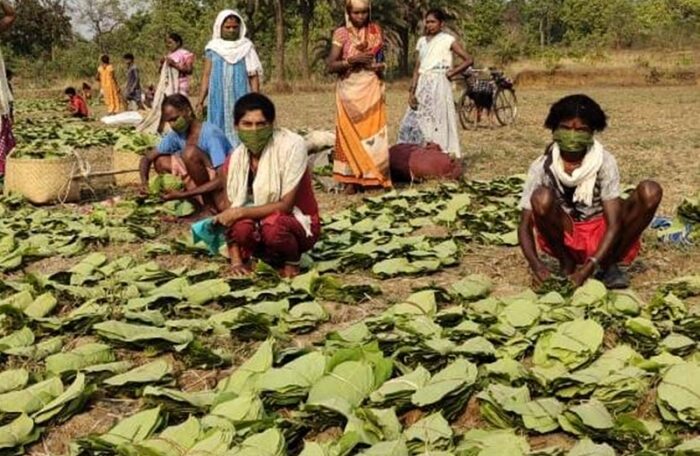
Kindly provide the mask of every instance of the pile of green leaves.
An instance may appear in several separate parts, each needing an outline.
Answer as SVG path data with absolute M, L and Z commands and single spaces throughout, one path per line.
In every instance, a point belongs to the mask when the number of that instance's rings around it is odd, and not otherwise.
M 460 244 L 474 242 L 484 244 L 513 246 L 518 244 L 516 231 L 519 213 L 517 202 L 523 182 L 519 176 L 487 182 L 473 181 L 457 184 L 443 184 L 436 188 L 419 190 L 393 191 L 376 197 L 366 198 L 363 205 L 334 214 L 324 219 L 323 236 L 311 253 L 319 270 L 345 271 L 369 268 L 379 277 L 428 273 L 459 263 Z
M 155 207 L 140 206 L 135 203 L 125 203 L 112 208 L 96 205 L 90 214 L 81 214 L 71 210 L 56 208 L 38 209 L 16 197 L 2 197 L 0 201 L 0 271 L 10 271 L 20 268 L 30 262 L 44 258 L 58 256 L 70 257 L 80 254 L 90 247 L 115 242 L 141 242 L 156 235 L 157 218 L 153 215 L 162 210 Z
M 540 296 L 530 291 L 501 298 L 489 297 L 490 282 L 483 276 L 471 276 L 447 289 L 420 290 L 377 316 L 328 334 L 322 346 L 288 349 L 271 339 L 265 340 L 251 357 L 210 390 L 190 393 L 167 387 L 172 371 L 163 360 L 114 377 L 106 383 L 121 384 L 129 379 L 137 389 L 142 378 L 154 383 L 142 392 L 157 407 L 139 412 L 107 433 L 79 439 L 72 446 L 72 455 L 93 455 L 108 450 L 129 454 L 127 448 L 150 448 L 158 455 L 172 451 L 172 438 L 183 448 L 215 448 L 221 454 L 383 455 L 566 454 L 563 449 L 552 448 L 545 453 L 533 451 L 524 437 L 563 431 L 579 441 L 568 454 L 696 454 L 698 439 L 682 440 L 697 428 L 700 415 L 700 365 L 698 361 L 698 332 L 690 333 L 682 326 L 693 316 L 680 298 L 669 299 L 668 289 L 685 290 L 682 300 L 700 294 L 693 286 L 697 278 L 662 285 L 652 306 L 640 301 L 633 307 L 630 296 L 608 291 L 592 280 L 569 297 L 552 292 Z M 675 343 L 661 344 L 652 349 L 642 344 L 643 354 L 628 344 L 624 335 L 637 319 L 648 319 L 664 339 L 679 334 L 693 343 L 678 356 Z M 228 293 L 219 279 L 201 282 L 194 300 L 207 307 L 238 295 L 231 280 Z M 460 418 L 470 398 L 475 398 L 486 428 L 458 432 L 449 424 Z M 272 302 L 257 305 L 246 304 L 209 319 L 210 325 L 229 327 L 230 316 L 255 306 L 268 317 L 286 306 Z M 167 282 L 127 307 L 177 296 L 177 285 Z M 322 290 L 316 273 L 289 284 L 293 290 Z M 343 434 L 322 443 L 302 439 L 330 427 L 339 427 Z M 634 412 L 654 393 L 657 407 L 640 419 Z M 603 331 L 620 333 L 618 344 L 608 346 L 603 341 Z M 419 416 L 409 424 L 398 418 L 408 412 Z M 124 422 L 145 432 L 121 432 Z M 266 284 L 271 293 L 284 282 Z M 165 409 L 180 417 L 173 422 Z M 126 438 L 112 440 L 115 434 Z
M 142 155 L 151 150 L 157 145 L 158 140 L 158 136 L 146 133 L 137 132 L 136 130 L 131 129 L 129 130 L 123 130 L 119 132 L 117 139 L 114 145 L 114 150 L 122 152 L 131 152 Z
M 328 317 L 319 301 L 342 294 L 343 286 L 313 271 L 286 282 L 262 265 L 256 279 L 219 279 L 217 269 L 168 271 L 154 263 L 139 264 L 125 257 L 111 262 L 102 254 L 92 254 L 66 271 L 5 283 L 0 309 L 0 357 L 15 366 L 17 359 L 28 359 L 44 368 L 39 378 L 21 369 L 2 369 L 0 400 L 0 412 L 8 415 L 8 447 L 17 450 L 37 439 L 45 426 L 61 422 L 99 397 L 143 396 L 147 408 L 122 421 L 107 433 L 82 437 L 71 444 L 71 454 L 171 454 L 173 447 L 224 454 L 340 454 L 419 454 L 441 452 L 448 454 L 531 454 L 526 440 L 519 436 L 565 432 L 582 441 L 575 450 L 672 452 L 693 445 L 678 438 L 699 424 L 698 331 L 692 332 L 694 315 L 684 301 L 700 294 L 699 279 L 690 277 L 664 284 L 650 306 L 631 293 L 610 292 L 593 280 L 571 295 L 523 293 L 501 298 L 490 297 L 491 281 L 483 276 L 469 276 L 445 289 L 419 290 L 376 316 L 329 334 L 317 347 L 288 348 L 272 339 L 313 327 Z M 134 364 L 124 353 L 174 354 L 188 366 L 213 367 L 227 362 L 228 356 L 217 341 L 232 336 L 241 339 L 265 339 L 252 356 L 211 389 L 193 392 L 177 388 L 178 368 L 162 356 Z M 487 428 L 458 433 L 449 424 L 460 418 L 470 398 L 475 398 Z M 641 319 L 648 320 L 666 343 L 652 347 L 627 336 Z M 304 437 L 332 426 L 341 427 L 343 435 L 326 443 L 304 442 Z M 655 384 L 657 411 L 644 421 L 631 414 L 644 402 Z M 92 334 L 98 341 L 71 345 L 68 334 Z M 603 343 L 603 331 L 619 333 L 619 342 L 611 348 Z M 419 414 L 419 420 L 407 425 L 399 417 L 408 412 Z
M 28 118 L 17 123 L 14 127 L 13 132 L 17 139 L 18 144 L 14 150 L 13 155 L 19 158 L 53 158 L 69 154 L 72 149 L 84 149 L 98 147 L 109 147 L 115 144 L 119 135 L 119 129 L 101 128 L 81 122 L 72 122 L 61 119 L 45 120 L 39 120 Z

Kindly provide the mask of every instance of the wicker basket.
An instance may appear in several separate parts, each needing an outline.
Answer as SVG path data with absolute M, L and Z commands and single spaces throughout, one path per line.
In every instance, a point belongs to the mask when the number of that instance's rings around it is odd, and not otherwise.
M 116 171 L 135 170 L 132 172 L 116 174 L 114 177 L 117 186 L 121 186 L 136 185 L 140 184 L 139 168 L 141 159 L 141 155 L 131 152 L 119 151 L 115 150 L 113 154 L 113 170 Z
M 58 158 L 46 159 L 16 158 L 9 154 L 6 163 L 4 194 L 17 193 L 23 195 L 26 199 L 35 204 L 45 204 L 55 202 L 70 202 L 79 200 L 80 196 L 79 184 L 71 178 L 78 163 L 74 156 Z
M 90 173 L 97 173 L 112 172 L 114 165 L 114 153 L 111 147 L 98 148 L 76 151 L 79 157 L 87 163 Z M 110 174 L 105 176 L 101 176 L 89 177 L 88 181 L 90 186 L 96 190 L 109 188 L 115 184 L 115 178 Z

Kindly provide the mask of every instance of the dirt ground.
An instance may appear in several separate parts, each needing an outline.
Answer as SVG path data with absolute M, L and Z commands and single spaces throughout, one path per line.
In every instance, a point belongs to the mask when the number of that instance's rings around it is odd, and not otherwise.
M 700 90 L 694 87 L 663 88 L 595 88 L 577 91 L 593 96 L 608 113 L 610 126 L 600 139 L 617 158 L 623 181 L 630 184 L 649 178 L 659 181 L 665 191 L 660 213 L 671 215 L 682 198 L 700 190 L 700 131 L 695 123 L 700 114 Z M 379 312 L 391 303 L 403 299 L 415 288 L 431 284 L 447 285 L 470 273 L 482 273 L 491 277 L 496 285 L 496 295 L 515 293 L 530 285 L 530 277 L 518 248 L 466 246 L 460 265 L 429 276 L 379 281 L 364 272 L 343 277 L 348 282 L 371 282 L 380 285 L 384 294 L 357 306 L 328 305 L 333 318 L 315 332 L 293 341 L 300 345 L 321 339 L 325 333 Z M 469 178 L 488 179 L 499 176 L 526 173 L 529 163 L 541 153 L 550 136 L 542 126 L 550 104 L 571 91 L 559 90 L 524 90 L 517 92 L 520 110 L 517 124 L 510 127 L 484 127 L 474 131 L 461 131 L 461 139 Z M 700 272 L 700 247 L 681 249 L 658 245 L 652 235 L 647 235 L 641 259 L 633 266 L 632 284 L 642 297 L 649 299 L 658 284 L 675 277 Z M 103 432 L 114 422 L 138 406 L 138 401 L 97 402 L 93 408 L 45 434 L 44 438 L 30 450 L 33 456 L 61 454 L 71 439 L 89 432 Z M 334 125 L 334 93 L 316 92 L 273 96 L 278 109 L 278 124 L 289 128 L 332 129 Z M 399 85 L 387 92 L 391 138 L 395 139 L 399 123 L 405 111 L 407 93 Z M 321 212 L 328 213 L 360 202 L 362 196 L 319 194 Z M 138 245 L 109 250 L 116 255 L 127 253 L 137 258 L 143 257 Z M 184 257 L 169 257 L 161 260 L 172 266 L 199 263 Z M 30 268 L 44 272 L 58 267 L 55 262 L 45 261 Z M 171 228 L 169 236 L 187 232 L 187 227 Z M 240 347 L 240 353 L 251 354 L 251 347 Z

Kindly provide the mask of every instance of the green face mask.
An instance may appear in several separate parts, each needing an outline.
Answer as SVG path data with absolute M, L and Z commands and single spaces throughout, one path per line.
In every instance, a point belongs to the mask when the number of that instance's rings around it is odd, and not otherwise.
M 271 124 L 267 126 L 253 130 L 238 130 L 238 135 L 240 140 L 253 155 L 258 156 L 261 154 L 273 136 L 273 128 Z
M 573 153 L 584 153 L 594 144 L 593 133 L 559 128 L 553 132 L 553 139 L 558 145 L 561 151 Z
M 188 131 L 190 124 L 188 120 L 183 116 L 179 116 L 174 122 L 170 122 L 170 126 L 173 131 L 179 134 L 184 134 Z
M 221 34 L 221 38 L 226 41 L 234 41 L 238 39 L 238 30 L 234 31 L 222 30 Z

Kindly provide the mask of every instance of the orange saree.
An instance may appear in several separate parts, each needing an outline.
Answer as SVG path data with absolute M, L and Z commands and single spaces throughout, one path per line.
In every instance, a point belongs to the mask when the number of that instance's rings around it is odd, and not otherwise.
M 333 169 L 335 181 L 345 184 L 354 184 L 366 187 L 380 186 L 391 187 L 389 164 L 387 122 L 384 83 L 373 70 L 360 70 L 341 76 L 337 84 L 336 95 L 337 118 L 336 123 L 336 144 Z M 370 24 L 364 29 L 358 32 L 351 27 L 342 27 L 334 32 L 333 43 L 343 49 L 342 58 L 346 59 L 367 50 L 377 53 L 382 51 L 382 38 L 381 29 L 375 24 Z

